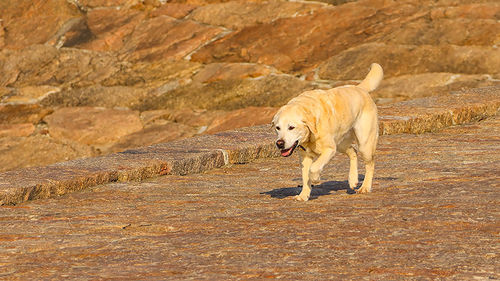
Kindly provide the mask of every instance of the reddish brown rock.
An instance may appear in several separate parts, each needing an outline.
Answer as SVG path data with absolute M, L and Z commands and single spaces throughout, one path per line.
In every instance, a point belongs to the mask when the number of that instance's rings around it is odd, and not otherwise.
M 66 1 L 62 0 L 36 0 L 34 1 L 20 0 L 18 1 L 4 1 L 0 6 L 3 10 L 2 15 L 8 15 L 3 19 L 6 32 L 5 37 L 5 43 L 7 48 L 20 49 L 33 44 L 39 44 L 44 43 L 50 39 L 65 23 L 73 18 L 81 16 L 77 8 Z
M 180 123 L 185 124 L 189 126 L 196 127 L 200 127 L 198 133 L 204 132 L 208 126 L 214 119 L 223 114 L 223 112 L 219 111 L 198 110 L 184 109 L 174 110 L 171 115 L 169 120 Z
M 57 141 L 45 135 L 34 135 L 36 136 L 22 137 L 16 136 L 0 137 L 0 171 L 5 171 L 17 169 L 25 167 L 41 166 L 76 158 L 94 156 L 95 154 L 90 147 L 83 145 L 76 144 L 70 141 Z
M 116 57 L 110 54 L 94 52 L 70 48 L 63 48 L 59 50 L 53 46 L 43 45 L 33 45 L 21 50 L 16 51 L 6 50 L 0 51 L 0 86 L 14 86 L 19 87 L 26 86 L 45 85 L 60 86 L 66 84 L 70 84 L 73 86 L 79 86 L 95 84 L 107 78 L 119 70 L 119 66 Z
M 379 87 L 371 95 L 377 104 L 406 100 L 437 95 L 448 95 L 449 92 L 467 88 L 486 87 L 500 84 L 500 81 L 493 79 L 488 75 L 470 75 L 447 73 L 423 73 L 421 74 L 415 74 L 405 75 L 384 79 Z
M 0 138 L 9 136 L 16 137 L 23 137 L 31 135 L 35 130 L 34 124 L 30 123 L 21 123 L 19 124 L 0 124 Z
M 424 45 L 420 46 L 410 45 L 391 45 L 380 43 L 369 43 L 351 48 L 332 57 L 322 64 L 319 71 L 319 76 L 324 79 L 344 80 L 353 79 L 363 79 L 367 72 L 369 65 L 374 62 L 379 63 L 384 69 L 384 73 L 385 77 L 390 77 L 408 74 L 413 74 L 429 72 L 445 72 L 471 74 L 482 74 L 495 73 L 499 72 L 500 58 L 500 52 L 496 47 L 466 46 L 455 46 L 451 45 L 437 46 Z
M 40 104 L 47 106 L 62 106 L 66 107 L 77 106 L 88 106 L 114 108 L 115 107 L 125 107 L 132 108 L 138 106 L 142 99 L 147 99 L 148 92 L 146 89 L 140 88 L 121 86 L 104 87 L 99 85 L 88 87 L 64 90 L 50 95 L 41 100 Z
M 205 66 L 193 76 L 193 82 L 207 83 L 214 82 L 219 80 L 236 79 L 253 78 L 267 75 L 275 71 L 273 68 L 262 65 L 255 64 L 237 63 L 213 63 Z
M 7 104 L 3 105 L 0 105 L 0 124 L 13 124 L 28 123 L 37 124 L 46 115 L 51 113 L 53 111 L 51 109 L 43 108 L 37 104 Z
M 155 17 L 159 16 L 164 15 L 172 17 L 179 19 L 183 18 L 188 15 L 191 11 L 198 7 L 197 5 L 181 3 L 165 3 L 165 4 L 151 12 L 151 16 Z
M 224 26 L 233 29 L 240 29 L 249 26 L 262 23 L 268 23 L 276 20 L 280 18 L 294 17 L 306 15 L 310 14 L 322 6 L 314 3 L 287 2 L 285 1 L 272 1 L 260 3 L 243 1 L 231 1 L 228 2 L 203 6 L 196 9 L 189 16 L 189 18 L 199 22 L 215 25 Z
M 500 19 L 500 3 L 496 2 L 487 2 L 485 3 L 476 3 L 464 4 L 456 6 L 446 6 L 437 8 L 432 10 L 430 15 L 433 20 L 440 18 L 460 18 L 483 19 L 491 19 L 496 20 Z
M 80 0 L 76 1 L 73 1 L 77 3 L 82 7 L 88 8 L 107 7 L 130 7 L 138 4 L 142 2 L 143 1 L 137 0 Z
M 3 20 L 0 20 L 0 48 L 4 48 L 5 44 L 5 30 L 3 22 Z
M 44 118 L 48 125 L 50 135 L 56 139 L 68 139 L 82 144 L 91 145 L 101 145 L 106 146 L 117 141 L 122 137 L 141 130 L 142 126 L 138 112 L 134 111 L 113 109 L 86 107 L 70 107 L 56 110 L 53 114 L 49 115 Z
M 0 51 L 0 86 L 13 86 L 20 80 L 32 85 L 41 84 L 49 81 L 55 68 L 51 62 L 55 61 L 58 55 L 58 52 L 56 48 L 50 46 L 38 45 L 33 45 L 22 50 L 14 51 L 5 49 Z
M 462 45 L 467 45 L 492 46 L 499 43 L 500 37 L 500 22 L 492 19 L 481 19 L 459 18 L 455 19 L 441 18 L 430 20 L 427 16 L 405 24 L 402 28 L 396 29 L 391 32 L 378 34 L 374 39 L 379 42 L 383 42 L 391 44 L 430 45 L 440 45 L 445 44 Z
M 92 34 L 88 28 L 87 23 L 84 17 L 75 17 L 65 22 L 58 30 L 45 44 L 54 46 L 58 48 L 63 47 L 71 47 L 87 41 L 92 39 Z
M 157 121 L 158 120 L 169 120 L 173 113 L 173 110 L 165 109 L 159 109 L 157 110 L 153 110 L 145 111 L 140 113 L 140 118 L 144 126 L 151 124 Z
M 218 110 L 230 110 L 242 108 L 250 106 L 270 106 L 272 107 L 284 105 L 288 100 L 304 91 L 316 87 L 311 82 L 302 80 L 293 76 L 287 75 L 271 75 L 273 74 L 255 79 L 234 79 L 222 80 L 206 84 L 192 83 L 167 91 L 160 95 L 153 97 L 145 101 L 138 109 L 142 111 L 148 110 L 165 108 L 178 109 L 186 108 L 193 109 Z
M 222 115 L 216 118 L 212 122 L 207 129 L 207 133 L 213 133 L 244 127 L 266 124 L 270 124 L 273 116 L 277 112 L 278 108 L 270 107 L 247 107 L 247 108 L 236 110 Z
M 155 125 L 160 125 L 169 124 L 173 122 L 180 124 L 187 125 L 186 129 L 189 131 L 196 129 L 196 133 L 201 133 L 205 132 L 209 124 L 216 118 L 225 114 L 225 112 L 219 111 L 196 110 L 184 108 L 180 109 L 166 109 L 152 110 L 141 112 L 140 117 L 144 125 L 148 127 Z
M 187 55 L 213 38 L 217 35 L 222 32 L 222 29 L 207 26 L 188 20 L 176 20 L 170 17 L 164 16 L 160 16 L 144 21 L 136 27 L 130 38 L 125 45 L 122 52 L 125 52 L 125 57 L 131 60 L 148 60 L 148 61 L 160 59 L 180 59 Z
M 39 86 L 28 86 L 17 89 L 7 97 L 2 100 L 2 103 L 19 104 L 23 104 L 38 103 L 47 98 L 51 95 L 55 94 L 61 91 L 61 89 L 57 87 L 45 85 Z
M 130 63 L 125 63 L 121 65 L 120 70 L 102 82 L 103 86 L 131 86 L 144 88 L 157 87 L 160 92 L 171 85 L 172 89 L 178 86 L 184 85 L 189 83 L 192 75 L 201 67 L 201 64 L 183 60 L 176 61 L 162 60 L 158 61 Z
M 179 123 L 169 122 L 165 124 L 152 125 L 144 129 L 125 136 L 121 137 L 119 141 L 110 148 L 108 152 L 116 152 L 138 147 L 171 141 L 177 139 L 190 137 L 194 135 L 196 131 L 195 128 Z
M 261 24 L 245 28 L 240 31 L 227 36 L 204 47 L 192 56 L 193 60 L 205 62 L 231 62 L 244 61 L 270 65 L 286 72 L 311 68 L 320 62 L 341 51 L 365 41 L 373 34 L 387 32 L 400 26 L 400 20 L 418 12 L 421 6 L 408 3 L 402 4 L 392 2 L 387 4 L 382 1 L 362 1 L 329 8 L 324 8 L 311 15 L 293 18 L 280 19 L 270 23 Z
M 93 40 L 80 45 L 77 47 L 99 51 L 116 51 L 123 47 L 125 41 L 125 37 L 130 36 L 137 25 L 142 21 L 143 21 L 146 15 L 137 10 L 125 9 L 118 9 L 112 7 L 108 8 L 93 9 L 87 13 L 87 20 L 88 28 L 95 38 Z

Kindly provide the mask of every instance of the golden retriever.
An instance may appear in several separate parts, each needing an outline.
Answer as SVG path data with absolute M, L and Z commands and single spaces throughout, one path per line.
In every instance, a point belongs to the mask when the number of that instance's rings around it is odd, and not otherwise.
M 300 201 L 307 201 L 311 193 L 311 184 L 319 181 L 321 171 L 337 151 L 347 154 L 350 160 L 350 169 L 348 179 L 349 187 L 354 190 L 358 184 L 357 153 L 352 141 L 356 142 L 361 156 L 365 163 L 366 172 L 362 186 L 358 189 L 357 193 L 371 192 L 372 181 L 374 172 L 374 154 L 378 137 L 378 128 L 377 107 L 368 93 L 377 88 L 383 77 L 383 71 L 380 65 L 373 63 L 369 72 L 365 79 L 359 85 L 345 86 L 324 90 L 315 90 L 307 91 L 292 99 L 277 112 L 273 119 L 272 124 L 278 136 L 276 145 L 284 157 L 291 156 L 295 149 L 299 148 L 302 164 L 302 176 L 303 184 L 301 192 L 294 198 Z

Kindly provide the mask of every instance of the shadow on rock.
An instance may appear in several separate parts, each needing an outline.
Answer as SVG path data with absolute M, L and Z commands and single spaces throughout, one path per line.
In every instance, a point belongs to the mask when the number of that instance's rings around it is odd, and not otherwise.
M 347 194 L 354 194 L 355 192 L 349 188 L 349 185 L 347 181 L 328 181 L 322 183 L 319 185 L 313 185 L 310 200 L 312 200 L 322 196 L 331 194 L 333 190 L 334 191 L 346 190 Z M 274 198 L 282 199 L 293 196 L 298 195 L 302 189 L 302 185 L 298 185 L 300 186 L 294 187 L 280 188 L 265 192 L 260 193 L 268 195 Z M 362 181 L 362 176 L 360 180 Z

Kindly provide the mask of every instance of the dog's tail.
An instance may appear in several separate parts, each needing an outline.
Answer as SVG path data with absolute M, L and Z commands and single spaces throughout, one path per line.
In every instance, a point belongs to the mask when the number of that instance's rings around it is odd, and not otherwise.
M 374 90 L 378 87 L 380 83 L 383 78 L 383 71 L 382 67 L 378 64 L 377 63 L 373 63 L 372 62 L 371 67 L 369 72 L 365 78 L 358 86 L 370 92 Z

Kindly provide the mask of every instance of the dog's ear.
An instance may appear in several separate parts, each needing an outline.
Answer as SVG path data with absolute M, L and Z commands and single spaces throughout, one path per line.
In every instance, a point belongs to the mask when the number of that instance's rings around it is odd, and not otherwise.
M 276 113 L 273 117 L 273 118 L 270 125 L 270 129 L 272 130 L 276 124 L 277 122 L 278 117 L 278 113 Z
M 307 127 L 311 135 L 317 135 L 318 132 L 317 127 L 317 121 L 316 123 L 317 117 L 316 119 L 314 115 L 309 112 L 304 112 L 302 119 L 303 124 Z

